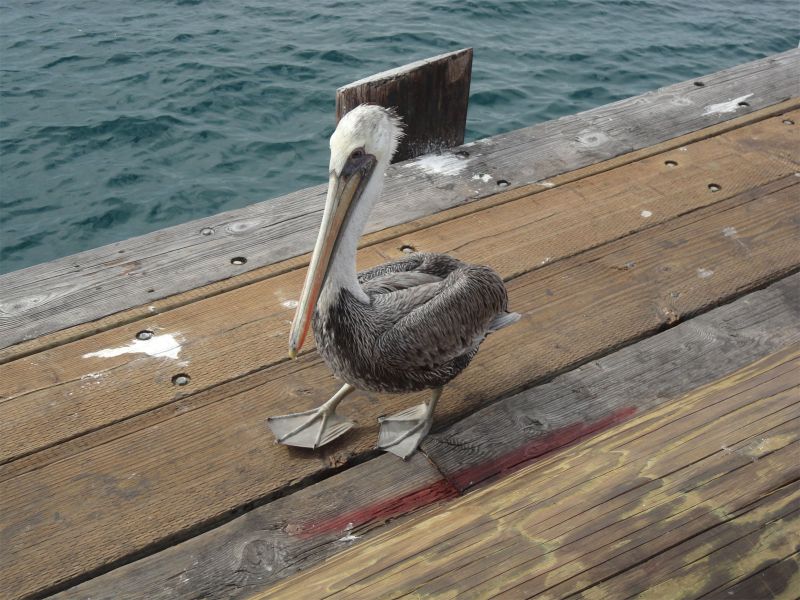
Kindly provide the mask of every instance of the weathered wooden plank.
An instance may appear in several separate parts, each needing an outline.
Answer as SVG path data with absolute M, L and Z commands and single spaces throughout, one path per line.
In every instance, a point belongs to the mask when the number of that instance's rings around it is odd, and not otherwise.
M 294 271 L 121 327 L 0 366 L 0 395 L 6 399 L 0 406 L 0 462 L 5 462 L 119 420 L 284 360 L 293 300 L 302 283 L 303 271 Z M 530 197 L 526 197 L 367 247 L 359 255 L 360 264 L 372 265 L 402 255 L 400 248 L 409 245 L 420 250 L 446 252 L 472 262 L 490 264 L 508 279 L 594 246 L 652 226 L 787 175 L 792 183 L 796 166 L 780 156 L 795 141 L 779 117 L 771 119 L 609 171 Z M 747 142 L 754 138 L 771 139 L 772 154 L 745 152 Z M 160 349 L 159 341 L 181 350 L 154 358 L 135 350 Z M 192 378 L 188 387 L 172 386 L 173 376 L 185 372 Z M 146 343 L 135 339 L 139 331 L 153 331 L 154 339 Z M 709 182 L 718 182 L 723 188 L 714 194 L 707 189 Z M 745 244 L 735 232 L 730 241 Z M 120 404 L 118 397 L 131 398 Z
M 443 151 L 463 144 L 467 115 L 473 55 L 472 48 L 466 48 L 409 64 L 368 77 L 339 88 L 336 93 L 336 123 L 348 112 L 360 104 L 369 103 L 395 108 L 405 124 L 405 133 L 392 162 L 399 162 L 425 154 Z
M 587 599 L 613 598 L 613 593 L 634 594 L 641 598 L 659 599 L 667 597 L 679 600 L 702 597 L 718 588 L 745 579 L 771 563 L 779 561 L 796 550 L 800 541 L 800 498 L 796 492 L 800 484 L 795 481 L 777 490 L 766 490 L 763 499 L 756 501 L 754 510 L 734 512 L 723 525 L 706 531 L 656 556 L 633 569 L 629 568 L 618 575 L 583 592 Z M 771 595 L 759 597 L 796 597 L 797 588 L 789 587 L 790 582 L 785 579 L 772 581 Z M 738 485 L 745 486 L 749 482 L 738 478 Z M 750 443 L 756 445 L 762 441 L 756 439 Z M 560 593 L 561 589 L 553 588 L 554 593 Z
M 469 144 L 456 151 L 470 155 L 462 158 L 452 153 L 418 159 L 390 168 L 383 201 L 371 216 L 369 232 L 413 220 L 495 192 L 501 180 L 511 187 L 525 185 L 731 119 L 739 112 L 757 110 L 800 94 L 800 50 L 794 50 L 704 77 L 702 88 L 689 81 L 579 114 Z M 209 217 L 1 276 L 0 285 L 4 291 L 0 309 L 0 348 L 156 300 L 228 278 L 248 270 L 310 251 L 321 214 L 324 188 L 319 186 L 237 210 Z M 724 112 L 717 104 L 745 96 L 749 105 Z M 231 264 L 235 257 L 246 257 L 246 265 Z
M 418 454 L 407 462 L 394 460 L 386 455 L 357 466 L 250 512 L 234 521 L 159 553 L 156 560 L 141 560 L 57 595 L 61 598 L 104 598 L 137 597 L 150 599 L 179 597 L 220 598 L 244 597 L 248 592 L 261 589 L 351 545 L 368 539 L 370 530 L 397 516 L 457 494 L 425 457 Z
M 630 553 L 639 556 L 655 550 L 655 554 L 645 567 L 631 564 L 631 557 L 612 553 L 641 540 L 629 542 L 619 539 L 612 547 L 600 550 L 598 559 L 610 559 L 610 565 L 624 565 L 623 569 L 636 574 L 641 581 L 654 572 L 653 579 L 667 578 L 665 582 L 642 591 L 638 597 L 655 599 L 670 598 L 680 600 L 700 597 L 739 573 L 749 574 L 761 564 L 781 558 L 797 546 L 798 538 L 796 534 L 800 521 L 800 483 L 775 478 L 755 482 L 762 497 L 756 499 L 749 492 L 727 505 L 717 506 L 713 503 L 694 505 L 677 519 L 669 519 L 666 524 L 674 528 L 669 530 L 648 523 L 647 540 L 656 542 Z M 594 594 L 591 585 L 601 573 L 614 573 L 608 568 L 581 573 L 557 586 L 549 585 L 557 576 L 568 577 L 588 559 L 581 557 L 579 564 L 568 564 L 555 572 L 548 573 L 546 580 L 526 582 L 496 597 L 506 599 L 515 598 L 532 590 L 545 590 L 555 596 L 579 592 L 589 599 L 614 597 L 602 592 Z M 706 514 L 697 516 L 707 506 L 722 513 L 743 514 L 722 522 Z M 770 460 L 771 466 L 777 470 L 791 464 L 790 454 L 798 450 L 796 443 L 790 452 L 781 452 L 782 461 Z M 739 492 L 750 482 L 725 474 L 721 480 L 734 479 L 727 486 Z M 765 484 L 786 485 L 783 489 L 771 496 Z M 663 537 L 679 543 L 677 547 L 661 553 L 665 547 Z M 654 515 L 645 513 L 640 520 L 652 519 Z M 710 493 L 718 492 L 721 485 L 713 485 Z M 674 562 L 665 559 L 667 554 L 675 558 Z M 663 538 L 653 540 L 659 533 Z M 662 504 L 654 511 L 665 508 Z M 703 533 L 703 527 L 711 528 Z M 645 580 L 644 585 L 653 585 Z
M 673 598 L 675 592 L 710 591 L 708 583 L 724 584 L 730 572 L 746 573 L 757 569 L 758 555 L 779 560 L 794 550 L 800 507 L 800 468 L 793 457 L 800 443 L 800 372 L 800 346 L 781 351 L 684 398 L 637 417 L 479 491 L 417 517 L 331 559 L 255 597 L 292 598 L 301 590 L 304 598 L 444 597 L 473 598 L 521 598 L 543 593 L 556 598 L 579 592 L 588 598 L 626 597 L 656 585 L 652 598 Z M 695 570 L 696 562 L 718 551 L 725 559 L 706 562 L 706 577 L 698 581 L 685 577 L 678 589 L 670 586 L 675 569 Z M 738 553 L 729 553 L 729 545 L 754 534 L 762 544 L 761 548 L 739 544 Z M 622 587 L 611 589 L 605 587 L 618 574 L 628 576 Z M 596 583 L 601 587 L 594 596 L 590 591 Z
M 799 423 L 795 409 L 793 419 L 730 448 L 722 441 L 723 451 L 739 452 L 744 460 L 761 460 L 774 449 L 776 454 L 769 459 L 776 472 L 763 479 L 753 472 L 733 473 L 721 470 L 711 461 L 702 461 L 703 472 L 698 473 L 696 468 L 686 470 L 692 476 L 677 481 L 668 475 L 663 483 L 675 484 L 667 494 L 660 494 L 654 503 L 646 496 L 641 503 L 601 518 L 599 526 L 579 527 L 576 533 L 589 529 L 596 542 L 583 548 L 575 560 L 559 560 L 559 564 L 537 580 L 529 580 L 501 595 L 509 599 L 520 591 L 545 589 L 556 597 L 578 593 L 590 598 L 615 597 L 602 589 L 605 584 L 618 578 L 628 578 L 631 587 L 617 586 L 619 595 L 636 591 L 647 593 L 648 588 L 671 578 L 676 570 L 761 529 L 764 525 L 788 515 L 792 523 L 800 506 L 800 484 L 784 477 L 787 470 L 793 474 L 791 455 L 797 452 L 797 442 L 782 447 L 784 433 L 795 434 Z M 715 568 L 705 569 L 704 592 L 725 582 L 731 571 L 751 572 L 752 565 L 743 560 L 745 553 L 738 557 L 727 557 Z M 683 587 L 697 598 L 701 593 L 696 582 L 683 581 Z M 756 476 L 755 489 L 741 493 L 748 483 L 746 476 Z M 778 444 L 764 452 L 752 452 L 759 444 Z M 625 526 L 628 520 L 641 526 L 633 533 Z M 795 399 L 798 389 L 794 388 L 782 398 Z M 666 513 L 665 523 L 653 523 L 653 519 Z M 596 515 L 606 507 L 599 506 L 591 512 Z M 743 418 L 748 416 L 741 410 L 737 415 Z M 720 450 L 707 446 L 706 452 Z M 773 424 L 778 421 L 771 419 L 764 424 Z M 781 416 L 786 417 L 789 411 L 782 411 Z
M 550 178 L 546 185 L 538 183 L 524 186 L 478 199 L 465 204 L 365 235 L 361 241 L 361 248 L 406 235 L 453 219 L 538 193 L 597 174 L 655 156 L 665 152 L 682 149 L 689 145 L 777 115 L 783 115 L 781 120 L 793 121 L 786 113 L 800 107 L 800 98 L 779 103 L 757 111 L 641 149 Z M 251 284 L 308 265 L 309 254 L 305 254 L 255 269 L 232 277 L 113 314 L 7 347 L 0 349 L 0 364 L 20 358 L 100 332 L 137 321 L 206 298 Z M 771 138 L 767 147 L 758 150 L 767 154 L 776 153 L 775 140 Z M 789 147 L 776 152 L 784 159 L 793 156 Z
M 377 431 L 373 421 L 379 414 L 417 404 L 426 397 L 415 393 L 381 405 L 372 394 L 356 394 L 343 410 L 360 422 L 349 435 L 316 454 L 275 446 L 265 429 L 264 418 L 286 410 L 288 396 L 297 410 L 316 404 L 335 391 L 336 385 L 318 358 L 307 353 L 297 361 L 285 362 L 63 444 L 42 463 L 38 453 L 0 467 L 0 499 L 11 562 L 5 570 L 12 595 L 22 595 L 64 584 L 152 547 L 186 537 L 244 505 L 268 496 L 301 478 L 316 475 L 373 449 Z M 525 315 L 521 323 L 490 338 L 470 369 L 450 385 L 437 410 L 439 427 L 461 418 L 490 400 L 520 391 L 547 377 L 605 353 L 792 272 L 798 268 L 798 226 L 791 212 L 796 203 L 797 178 L 793 176 L 766 189 L 754 190 L 515 278 L 509 284 L 511 305 Z M 722 234 L 724 227 L 734 225 L 747 248 L 747 259 L 742 261 L 742 247 Z M 38 571 L 29 576 L 25 566 L 36 560 Z M 59 520 L 40 522 L 41 515 L 57 514 Z M 35 548 L 47 542 L 49 551 L 43 556 Z M 81 555 L 74 554 L 76 539 L 82 541 Z
M 444 489 L 441 475 L 420 480 L 413 475 L 403 489 L 385 483 L 385 473 L 397 473 L 394 462 L 383 456 L 282 499 L 258 508 L 219 528 L 63 592 L 63 598 L 111 598 L 139 593 L 153 599 L 182 594 L 188 596 L 243 597 L 291 574 L 288 564 L 306 568 L 344 548 L 337 540 L 345 535 L 345 523 L 353 523 L 352 533 L 359 536 L 376 522 L 372 512 L 361 507 L 383 505 L 372 497 L 389 498 L 392 493 L 424 503 L 440 498 L 436 495 L 416 495 L 416 488 Z M 590 367 L 564 373 L 552 382 L 528 391 L 544 406 L 534 417 L 542 423 L 539 439 L 548 438 L 553 450 L 573 440 L 566 434 L 574 423 L 595 423 L 612 411 L 635 406 L 639 413 L 656 404 L 668 402 L 699 386 L 716 380 L 788 345 L 800 343 L 800 276 L 796 275 L 591 363 Z M 282 554 L 270 555 L 241 574 L 229 548 L 242 548 L 259 533 L 268 540 L 281 539 Z M 296 523 L 306 506 L 319 511 L 317 498 L 326 498 L 324 518 L 340 526 L 329 535 L 315 535 L 299 541 L 288 523 Z M 459 421 L 450 428 L 458 439 L 466 428 Z M 565 421 L 571 407 L 578 407 L 573 422 Z M 487 437 L 485 446 L 503 443 L 496 437 Z M 397 503 L 399 511 L 418 506 Z M 528 440 L 536 434 L 536 426 L 530 428 Z M 496 418 L 487 408 L 484 419 Z M 597 405 L 606 405 L 608 410 L 595 410 Z M 508 429 L 516 435 L 514 420 Z M 467 417 L 467 422 L 475 425 L 475 417 Z M 510 399 L 515 404 L 521 395 Z M 365 539 L 353 540 L 361 545 Z
M 703 597 L 709 600 L 742 600 L 765 599 L 796 600 L 796 590 L 800 589 L 800 552 L 795 552 L 779 561 L 773 562 L 760 571 L 729 586 L 724 586 Z

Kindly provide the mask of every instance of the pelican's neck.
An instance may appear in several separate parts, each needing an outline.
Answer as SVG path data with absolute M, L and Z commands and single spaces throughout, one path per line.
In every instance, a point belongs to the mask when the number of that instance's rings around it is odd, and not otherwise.
M 386 165 L 378 164 L 369 182 L 365 187 L 357 206 L 354 206 L 350 218 L 341 231 L 335 252 L 331 259 L 326 280 L 318 301 L 319 310 L 328 310 L 337 299 L 341 290 L 345 289 L 358 300 L 364 303 L 369 303 L 369 298 L 362 288 L 357 278 L 356 257 L 359 240 L 362 234 L 372 208 L 382 193 Z

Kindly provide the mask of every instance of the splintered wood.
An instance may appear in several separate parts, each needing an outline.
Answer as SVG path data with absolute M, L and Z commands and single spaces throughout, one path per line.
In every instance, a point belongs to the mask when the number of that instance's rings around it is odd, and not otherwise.
M 439 597 L 464 599 L 549 597 L 561 598 L 578 593 L 590 599 L 631 597 L 678 600 L 732 588 L 767 565 L 790 559 L 797 551 L 800 534 L 800 347 L 795 344 L 683 398 L 622 424 L 456 501 L 430 511 L 269 590 L 262 598 L 346 598 L 350 599 Z M 792 597 L 800 587 L 800 572 L 770 585 L 770 597 Z

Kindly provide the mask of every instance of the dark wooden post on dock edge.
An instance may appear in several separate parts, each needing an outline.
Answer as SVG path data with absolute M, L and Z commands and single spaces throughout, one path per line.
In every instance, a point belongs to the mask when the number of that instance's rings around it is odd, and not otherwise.
M 360 104 L 372 103 L 387 107 L 394 107 L 405 123 L 406 135 L 394 158 L 396 162 L 459 145 L 463 143 L 468 105 L 473 52 L 471 47 L 413 63 L 380 73 L 339 88 L 336 95 L 336 123 L 348 112 Z

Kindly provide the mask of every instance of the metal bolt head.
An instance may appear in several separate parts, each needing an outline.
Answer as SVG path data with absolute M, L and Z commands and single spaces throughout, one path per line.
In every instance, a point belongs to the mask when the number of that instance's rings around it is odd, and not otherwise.
M 231 264 L 239 266 L 240 265 L 244 265 L 247 261 L 248 260 L 244 257 L 235 257 L 230 260 Z
M 143 331 L 139 331 L 136 335 L 136 339 L 141 340 L 148 340 L 152 338 L 154 334 L 152 331 L 148 330 L 141 330 Z
M 214 229 L 210 227 L 205 227 L 200 230 L 201 235 L 206 236 L 212 235 L 214 233 Z
M 173 376 L 172 381 L 173 385 L 179 386 L 183 386 L 187 385 L 190 381 L 190 377 L 186 374 L 181 373 Z

